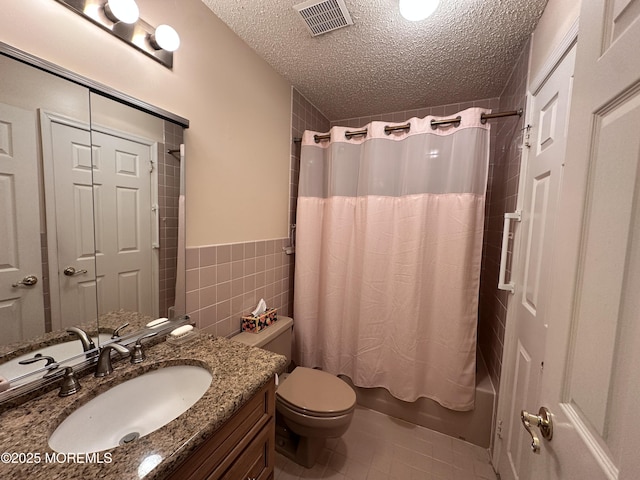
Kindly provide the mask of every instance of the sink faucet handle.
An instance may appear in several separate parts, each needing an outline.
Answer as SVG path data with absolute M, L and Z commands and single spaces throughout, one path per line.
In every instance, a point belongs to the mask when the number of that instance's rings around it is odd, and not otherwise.
M 138 338 L 133 348 L 131 356 L 131 363 L 136 364 L 141 363 L 146 357 L 141 341 L 145 339 L 153 337 L 157 335 L 157 332 L 151 332 L 153 333 L 146 334 Z
M 50 356 L 45 356 L 40 353 L 36 353 L 33 358 L 23 360 L 18 362 L 21 365 L 27 365 L 32 364 L 39 361 L 46 361 L 44 367 L 47 371 L 43 377 L 44 378 L 49 378 L 57 373 L 56 371 L 60 365 L 56 362 L 54 358 Z
M 104 346 L 100 351 L 95 374 L 95 377 L 103 377 L 108 375 L 113 372 L 113 368 L 110 355 L 112 350 L 116 350 L 120 354 L 129 354 L 130 352 L 127 348 L 117 343 L 111 343 L 111 344 Z
M 46 361 L 45 367 L 50 367 L 50 369 L 57 368 L 57 364 L 54 358 L 50 356 L 44 356 L 40 353 L 36 353 L 33 358 L 23 360 L 18 362 L 21 365 L 26 365 L 34 363 L 42 360 Z M 53 364 L 55 365 L 53 368 L 49 366 Z
M 71 367 L 66 367 L 64 373 L 60 391 L 59 394 L 60 397 L 66 397 L 76 393 L 76 392 L 80 390 L 81 386 L 75 373 Z
M 129 326 L 129 322 L 126 323 L 116 328 L 113 333 L 111 339 L 119 339 L 121 330 L 122 330 L 128 326 Z

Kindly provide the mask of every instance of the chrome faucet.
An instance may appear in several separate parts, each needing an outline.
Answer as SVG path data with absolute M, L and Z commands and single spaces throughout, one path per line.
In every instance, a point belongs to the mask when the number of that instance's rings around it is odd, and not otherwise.
M 93 341 L 89 335 L 83 330 L 79 328 L 75 327 L 70 327 L 65 330 L 69 333 L 74 334 L 78 336 L 82 344 L 84 352 L 95 349 L 96 347 Z
M 112 349 L 123 355 L 131 353 L 127 348 L 117 343 L 112 343 L 107 345 L 100 350 L 100 354 L 98 359 L 95 377 L 103 377 L 109 375 L 113 372 L 113 368 L 110 355 Z

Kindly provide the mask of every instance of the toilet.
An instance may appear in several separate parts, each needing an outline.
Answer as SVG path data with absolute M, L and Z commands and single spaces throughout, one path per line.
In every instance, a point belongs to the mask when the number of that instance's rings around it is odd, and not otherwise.
M 325 444 L 326 439 L 339 437 L 346 432 L 351 422 L 356 404 L 356 396 L 354 390 L 345 382 L 333 375 L 320 370 L 297 366 L 290 374 L 281 375 L 276 392 L 276 450 L 302 466 L 310 468 L 314 465 Z M 244 344 L 265 349 L 286 356 L 289 365 L 291 361 L 291 354 L 293 319 L 280 316 L 276 322 L 258 333 L 243 332 L 231 338 Z

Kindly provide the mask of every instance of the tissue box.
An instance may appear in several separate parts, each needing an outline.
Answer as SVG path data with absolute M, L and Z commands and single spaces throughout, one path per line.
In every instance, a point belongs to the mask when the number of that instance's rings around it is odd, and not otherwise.
M 255 317 L 251 315 L 245 316 L 242 317 L 242 323 L 241 330 L 245 332 L 257 333 L 270 325 L 276 321 L 277 321 L 277 309 L 273 308 L 274 309 L 269 309 L 259 316 Z

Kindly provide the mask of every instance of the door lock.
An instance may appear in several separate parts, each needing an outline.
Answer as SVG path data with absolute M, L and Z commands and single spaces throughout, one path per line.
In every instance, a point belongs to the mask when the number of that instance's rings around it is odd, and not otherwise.
M 545 407 L 540 407 L 538 415 L 531 414 L 524 410 L 521 411 L 521 420 L 523 425 L 532 438 L 531 448 L 534 454 L 540 454 L 540 439 L 532 429 L 532 426 L 538 427 L 543 437 L 547 440 L 551 440 L 553 436 L 553 427 L 552 416 L 549 410 Z
M 86 269 L 78 270 L 71 266 L 64 268 L 63 272 L 65 276 L 72 276 L 89 273 Z
M 32 286 L 36 284 L 37 284 L 38 280 L 36 276 L 34 275 L 30 275 L 26 276 L 21 280 L 11 285 L 14 289 L 20 286 Z

